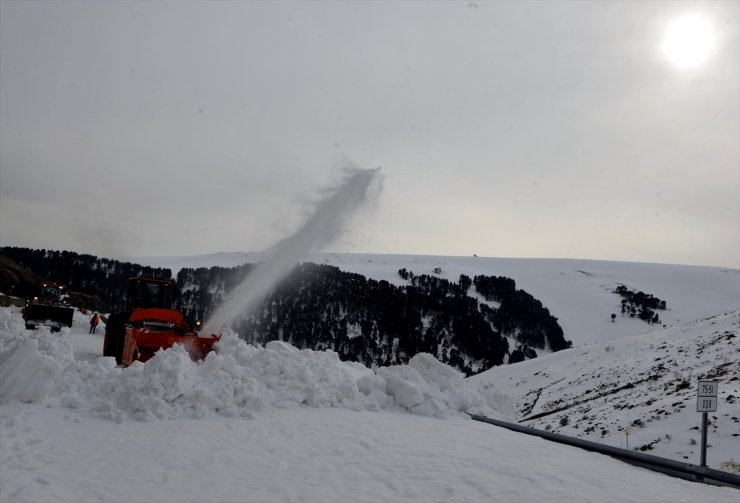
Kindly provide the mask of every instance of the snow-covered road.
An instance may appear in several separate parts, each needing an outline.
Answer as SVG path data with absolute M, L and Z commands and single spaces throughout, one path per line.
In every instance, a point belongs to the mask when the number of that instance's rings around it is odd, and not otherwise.
M 19 501 L 120 502 L 284 501 L 291 502 L 367 501 L 606 502 L 631 501 L 737 502 L 738 491 L 682 481 L 620 463 L 609 458 L 461 419 L 442 420 L 395 412 L 357 412 L 344 409 L 297 408 L 273 411 L 252 419 L 213 417 L 206 420 L 184 419 L 147 422 L 127 421 L 120 423 L 91 417 L 79 411 L 20 404 L 2 407 L 2 467 L 0 500 L 7 503 Z

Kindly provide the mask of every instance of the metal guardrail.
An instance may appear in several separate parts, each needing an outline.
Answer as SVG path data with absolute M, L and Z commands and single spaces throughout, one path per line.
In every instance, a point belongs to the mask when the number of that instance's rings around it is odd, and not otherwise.
M 732 487 L 740 490 L 740 475 L 682 462 L 615 447 L 594 442 L 506 422 L 478 415 L 469 415 L 473 420 L 490 424 L 521 433 L 537 436 L 551 441 L 584 449 L 590 451 L 602 453 L 629 463 L 683 479 L 717 485 Z

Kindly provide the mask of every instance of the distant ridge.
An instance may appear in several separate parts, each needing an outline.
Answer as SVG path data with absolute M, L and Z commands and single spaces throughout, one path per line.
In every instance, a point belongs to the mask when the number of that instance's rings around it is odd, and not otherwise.
M 305 261 L 335 266 L 342 270 L 398 285 L 405 284 L 398 271 L 404 268 L 416 274 L 429 274 L 456 282 L 462 273 L 471 277 L 480 274 L 510 277 L 522 288 L 541 301 L 559 321 L 567 337 L 576 346 L 649 332 L 654 328 L 641 321 L 621 316 L 621 298 L 613 291 L 620 285 L 650 294 L 666 301 L 669 310 L 660 313 L 661 325 L 672 326 L 740 308 L 740 270 L 730 268 L 579 259 L 556 259 L 428 256 L 420 255 L 365 254 L 321 252 L 309 254 Z M 229 252 L 186 257 L 163 257 L 130 259 L 145 265 L 171 268 L 174 274 L 184 267 L 235 266 L 259 261 L 260 252 Z M 615 322 L 611 323 L 611 314 L 618 314 Z

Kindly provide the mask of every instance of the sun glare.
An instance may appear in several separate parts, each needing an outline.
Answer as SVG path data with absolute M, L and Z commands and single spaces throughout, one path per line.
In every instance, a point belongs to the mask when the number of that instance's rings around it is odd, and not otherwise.
M 713 29 L 710 23 L 705 17 L 698 15 L 686 15 L 675 19 L 669 23 L 664 34 L 662 45 L 662 51 L 669 61 L 681 68 L 689 68 L 697 66 L 705 62 L 709 57 L 714 49 L 715 39 Z

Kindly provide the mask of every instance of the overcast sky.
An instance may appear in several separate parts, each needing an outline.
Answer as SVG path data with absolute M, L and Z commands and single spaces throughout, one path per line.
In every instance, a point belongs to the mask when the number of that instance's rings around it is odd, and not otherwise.
M 348 159 L 365 168 L 383 167 L 383 190 L 375 201 L 353 217 L 329 250 L 420 254 L 584 258 L 740 267 L 740 2 L 587 2 L 191 2 L 1 2 L 0 7 L 0 244 L 73 250 L 107 256 L 189 255 L 222 251 L 260 251 L 293 232 Z M 700 16 L 711 25 L 712 48 L 705 62 L 688 67 L 670 61 L 661 48 L 669 23 L 688 13 Z

